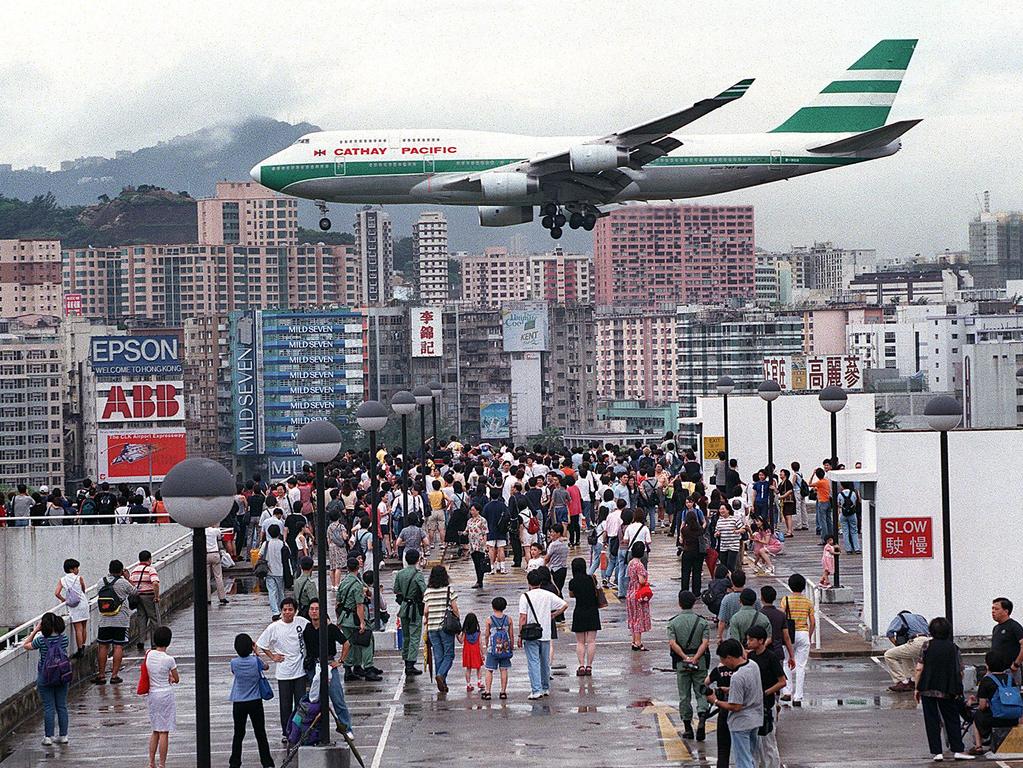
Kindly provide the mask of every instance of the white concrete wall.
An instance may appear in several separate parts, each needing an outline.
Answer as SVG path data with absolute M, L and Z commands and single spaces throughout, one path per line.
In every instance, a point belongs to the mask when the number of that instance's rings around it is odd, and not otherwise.
M 58 580 L 63 576 L 63 560 L 73 557 L 81 563 L 81 573 L 87 584 L 94 584 L 107 573 L 110 559 L 120 559 L 126 566 L 137 561 L 138 552 L 144 548 L 154 552 L 185 534 L 187 530 L 176 524 L 150 525 L 84 525 L 78 526 L 5 528 L 0 531 L 0 626 L 13 627 L 47 610 L 56 603 L 53 593 Z
M 1023 543 L 1021 506 L 1023 502 L 1023 475 L 1013 470 L 1012 458 L 1023 454 L 1023 429 L 959 430 L 949 433 L 952 574 L 955 633 L 960 636 L 989 636 L 993 625 L 990 615 L 991 599 L 1004 595 L 1023 606 L 1023 568 L 1019 567 Z M 907 609 L 930 618 L 944 614 L 943 565 L 939 434 L 931 431 L 868 432 L 865 443 L 875 446 L 877 470 L 875 532 L 879 543 L 878 517 L 931 517 L 934 534 L 934 559 L 903 560 L 875 558 L 864 518 L 864 618 L 869 626 L 873 610 L 869 563 L 877 562 L 878 589 L 876 599 L 879 634 L 883 634 L 889 622 L 900 610 Z
M 830 415 L 821 408 L 816 393 L 798 394 L 782 394 L 773 404 L 774 459 L 777 467 L 788 467 L 792 461 L 799 461 L 804 472 L 811 471 L 831 454 L 830 433 Z M 752 473 L 767 463 L 766 403 L 756 395 L 733 395 L 728 397 L 729 415 L 729 456 L 738 460 L 738 469 L 744 482 L 748 482 Z M 863 438 L 864 431 L 874 427 L 874 394 L 850 394 L 846 407 L 838 414 L 837 425 L 839 458 L 849 468 L 858 461 L 865 462 L 867 458 Z M 703 436 L 724 435 L 722 397 L 697 397 L 697 415 L 703 419 Z M 706 456 L 705 467 L 711 468 L 717 456 Z
M 543 387 L 540 353 L 524 353 L 510 355 L 511 399 L 511 428 L 513 437 L 520 441 L 527 436 L 539 434 L 544 429 L 543 399 L 542 395 Z

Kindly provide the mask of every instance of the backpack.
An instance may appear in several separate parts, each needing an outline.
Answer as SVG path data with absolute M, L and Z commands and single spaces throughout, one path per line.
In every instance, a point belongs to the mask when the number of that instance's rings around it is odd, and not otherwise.
M 70 683 L 73 675 L 71 662 L 65 650 L 60 641 L 64 635 L 60 635 L 53 637 L 45 638 L 47 649 L 42 665 L 41 674 L 44 686 L 58 686 Z
M 114 616 L 119 615 L 123 601 L 115 589 L 114 586 L 120 577 L 116 577 L 111 581 L 104 577 L 100 588 L 97 594 L 98 599 L 97 604 L 100 614 L 104 616 Z
M 809 487 L 804 478 L 800 474 L 799 479 L 799 493 L 802 498 L 806 498 L 810 495 L 810 491 Z
M 509 630 L 509 619 L 506 615 L 501 621 L 497 617 L 491 617 L 492 624 L 491 643 L 490 652 L 497 660 L 510 659 L 513 655 L 513 650 Z
M 364 542 L 365 538 L 363 534 L 370 533 L 365 530 L 361 530 L 355 539 L 349 550 L 349 556 L 354 557 L 364 557 L 366 553 Z
M 331 543 L 338 547 L 345 547 L 345 541 L 340 532 L 340 527 L 334 526 L 329 526 L 327 530 L 328 538 Z
M 722 599 L 727 592 L 729 583 L 727 579 L 716 579 L 711 581 L 707 588 L 701 594 L 701 599 L 716 617 L 720 609 Z
M 985 676 L 995 683 L 997 690 L 990 702 L 991 713 L 994 718 L 1018 721 L 1023 715 L 1023 698 L 1019 689 L 1012 680 L 1011 674 L 1006 674 L 1006 682 L 1002 682 L 996 675 L 989 673 Z
M 596 526 L 590 526 L 587 536 L 587 541 L 590 546 L 596 546 L 598 539 L 597 529 Z
M 855 492 L 850 490 L 844 490 L 839 496 L 841 503 L 842 512 L 844 516 L 849 517 L 855 515 L 857 508 L 858 496 L 856 496 Z

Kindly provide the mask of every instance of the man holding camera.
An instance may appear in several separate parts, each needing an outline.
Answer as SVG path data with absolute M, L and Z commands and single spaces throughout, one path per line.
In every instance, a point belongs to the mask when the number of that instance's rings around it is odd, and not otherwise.
M 707 715 L 710 707 L 706 698 L 699 693 L 707 674 L 710 627 L 707 621 L 693 612 L 696 596 L 692 591 L 684 590 L 677 595 L 681 612 L 669 621 L 667 630 L 673 665 L 676 675 L 679 698 L 679 712 L 684 728 L 683 739 L 705 740 Z M 697 704 L 698 724 L 694 735 L 692 724 L 693 709 L 691 700 L 695 696 Z
M 776 695 L 785 685 L 787 680 L 782 664 L 777 655 L 768 651 L 768 631 L 762 625 L 753 625 L 747 630 L 746 639 L 749 659 L 756 664 L 759 670 L 763 692 L 764 717 L 762 726 L 759 731 L 755 753 L 756 761 L 759 768 L 781 768 L 781 761 L 777 743 L 774 720 Z
M 756 749 L 759 730 L 764 726 L 764 698 L 760 672 L 757 665 L 747 660 L 742 645 L 736 640 L 730 638 L 718 644 L 717 653 L 721 665 L 708 677 L 708 682 L 716 687 L 707 696 L 709 703 L 718 707 L 723 714 L 727 714 L 727 728 L 730 744 L 723 744 L 721 731 L 725 724 L 719 716 L 718 724 L 718 767 L 725 768 L 728 764 L 728 750 L 734 752 L 736 768 L 754 768 L 754 753 Z

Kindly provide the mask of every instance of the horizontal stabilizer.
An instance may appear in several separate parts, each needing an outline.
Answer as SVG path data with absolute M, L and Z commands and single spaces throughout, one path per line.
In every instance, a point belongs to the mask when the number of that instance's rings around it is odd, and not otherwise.
M 871 130 L 843 139 L 823 145 L 811 148 L 807 150 L 814 153 L 831 154 L 838 154 L 855 152 L 884 147 L 907 132 L 922 120 L 919 119 L 900 121 Z

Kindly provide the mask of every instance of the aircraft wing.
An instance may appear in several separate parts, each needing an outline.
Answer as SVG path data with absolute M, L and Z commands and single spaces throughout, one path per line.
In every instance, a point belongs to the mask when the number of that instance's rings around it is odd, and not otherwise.
M 480 173 L 449 180 L 444 186 L 450 189 L 473 189 L 483 174 L 516 172 L 539 178 L 542 185 L 572 186 L 609 199 L 629 183 L 629 177 L 620 168 L 640 169 L 644 165 L 677 149 L 683 143 L 671 134 L 715 110 L 743 96 L 754 80 L 750 78 L 740 81 L 714 97 L 701 100 L 688 108 L 584 143 L 588 145 L 610 145 L 628 152 L 627 162 L 619 168 L 587 173 L 572 170 L 569 148 L 560 151 L 513 163 Z

